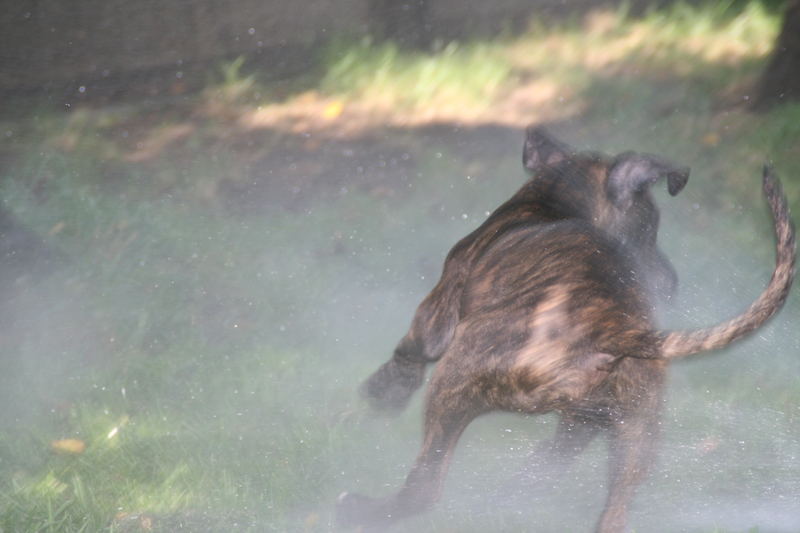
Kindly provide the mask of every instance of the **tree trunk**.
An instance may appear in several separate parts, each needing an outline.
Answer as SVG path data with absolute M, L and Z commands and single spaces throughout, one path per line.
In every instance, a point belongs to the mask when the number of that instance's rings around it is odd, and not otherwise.
M 776 43 L 775 49 L 768 65 L 760 79 L 753 107 L 762 110 L 785 101 L 794 100 L 800 100 L 800 0 L 792 0 L 789 4 L 785 16 L 783 26 Z

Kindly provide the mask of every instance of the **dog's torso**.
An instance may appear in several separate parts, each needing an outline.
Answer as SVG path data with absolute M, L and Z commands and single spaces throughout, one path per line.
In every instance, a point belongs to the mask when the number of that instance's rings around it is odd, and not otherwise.
M 483 376 L 472 376 L 478 383 L 485 377 L 486 387 L 484 396 L 492 409 L 532 412 L 572 409 L 576 402 L 593 406 L 593 416 L 604 416 L 611 401 L 598 403 L 598 396 L 613 394 L 613 368 L 623 356 L 641 359 L 654 358 L 649 298 L 636 274 L 635 262 L 620 244 L 578 218 L 558 221 L 530 221 L 515 224 L 492 238 L 483 248 L 474 249 L 469 268 L 461 267 L 464 272 L 457 309 L 458 321 L 450 341 L 469 349 L 444 352 L 444 358 L 458 358 L 458 367 L 467 384 L 470 374 L 480 372 Z M 656 370 L 665 366 L 651 362 L 646 364 Z

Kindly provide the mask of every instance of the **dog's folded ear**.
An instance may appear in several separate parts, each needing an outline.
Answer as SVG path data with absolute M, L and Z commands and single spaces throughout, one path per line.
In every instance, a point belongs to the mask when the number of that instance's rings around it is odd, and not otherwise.
M 575 151 L 572 147 L 560 141 L 548 133 L 544 128 L 537 126 L 531 126 L 527 128 L 525 141 L 523 149 L 523 163 L 525 168 L 532 173 L 534 173 L 543 167 L 554 165 L 569 158 Z
M 688 180 L 690 172 L 689 167 L 678 167 L 655 155 L 626 152 L 617 157 L 610 171 L 608 179 L 608 192 L 612 200 L 620 206 L 629 204 L 634 194 L 641 192 L 661 179 L 666 178 L 670 195 L 675 196 L 683 189 Z

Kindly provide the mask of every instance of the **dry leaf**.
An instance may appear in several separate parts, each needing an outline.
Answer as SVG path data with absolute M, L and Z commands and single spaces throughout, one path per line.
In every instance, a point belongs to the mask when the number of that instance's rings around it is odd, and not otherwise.
M 51 442 L 51 448 L 54 452 L 72 454 L 80 454 L 84 452 L 86 448 L 86 445 L 84 441 L 77 439 L 62 439 Z
M 716 133 L 709 133 L 702 137 L 701 141 L 704 145 L 712 147 L 716 147 L 720 142 L 720 136 Z
M 343 106 L 342 102 L 335 101 L 328 104 L 324 109 L 323 114 L 324 118 L 329 119 L 334 119 L 340 116 L 343 110 Z

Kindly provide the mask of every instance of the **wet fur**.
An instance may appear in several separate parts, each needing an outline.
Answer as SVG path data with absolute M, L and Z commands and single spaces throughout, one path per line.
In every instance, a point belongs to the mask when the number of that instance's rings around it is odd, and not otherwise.
M 652 295 L 671 296 L 678 282 L 671 264 L 656 246 L 658 212 L 648 189 L 656 182 L 665 179 L 673 196 L 683 188 L 690 173 L 655 156 L 627 153 L 612 157 L 592 152 L 578 152 L 537 128 L 528 129 L 522 159 L 532 178 L 475 231 L 457 243 L 447 256 L 440 281 L 418 308 L 409 332 L 399 343 L 392 357 L 366 381 L 361 391 L 377 409 L 400 410 L 423 381 L 427 363 L 436 362 L 426 397 L 424 437 L 421 451 L 400 492 L 380 500 L 345 492 L 336 506 L 340 524 L 380 529 L 403 517 L 429 508 L 439 497 L 450 458 L 461 432 L 476 417 L 494 410 L 530 413 L 558 412 L 562 418 L 554 439 L 540 448 L 540 460 L 564 466 L 600 432 L 609 434 L 611 462 L 608 499 L 596 530 L 604 533 L 624 530 L 628 505 L 653 456 L 667 364 L 663 349 L 671 337 L 655 328 L 652 318 Z M 782 243 L 793 261 L 794 233 Z M 783 302 L 774 299 L 764 302 L 772 315 Z M 679 337 L 685 341 L 694 333 L 676 332 Z M 788 254 L 781 265 L 787 268 Z

